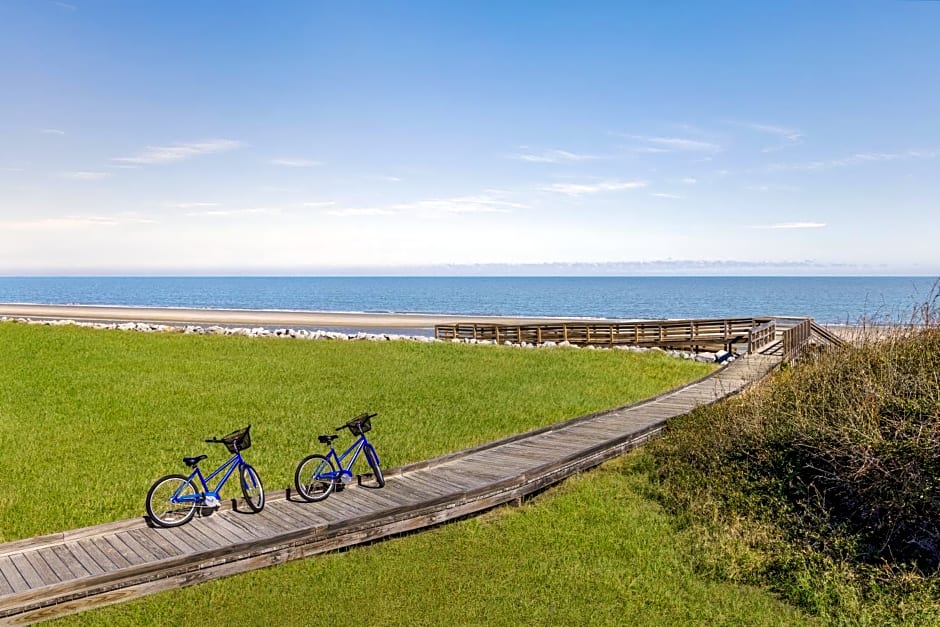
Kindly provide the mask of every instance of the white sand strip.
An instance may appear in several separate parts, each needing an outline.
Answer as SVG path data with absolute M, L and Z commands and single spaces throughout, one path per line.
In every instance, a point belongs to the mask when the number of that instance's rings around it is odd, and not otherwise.
M 145 322 L 171 324 L 208 324 L 231 325 L 372 328 L 430 328 L 437 324 L 457 323 L 550 324 L 562 322 L 560 318 L 526 318 L 483 316 L 468 316 L 425 314 L 393 314 L 338 312 L 160 308 L 108 306 L 64 305 L 33 305 L 0 303 L 0 316 L 46 319 L 131 322 Z

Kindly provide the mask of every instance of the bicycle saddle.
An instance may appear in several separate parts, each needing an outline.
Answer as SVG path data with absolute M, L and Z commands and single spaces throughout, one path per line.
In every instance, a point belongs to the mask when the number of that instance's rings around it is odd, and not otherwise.
M 183 461 L 186 465 L 190 467 L 194 467 L 202 460 L 207 458 L 207 455 L 200 455 L 195 457 L 184 457 Z
M 340 436 L 334 435 L 318 435 L 318 442 L 328 445 Z

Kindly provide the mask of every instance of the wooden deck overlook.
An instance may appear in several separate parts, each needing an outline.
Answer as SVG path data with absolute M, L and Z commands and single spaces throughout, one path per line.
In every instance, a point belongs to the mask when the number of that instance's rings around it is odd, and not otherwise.
M 828 345 L 840 345 L 842 341 L 809 318 L 752 317 L 747 318 L 695 319 L 682 320 L 598 321 L 561 320 L 553 323 L 519 324 L 504 324 L 469 322 L 435 325 L 434 331 L 436 339 L 538 345 L 549 343 L 604 347 L 623 346 L 675 348 L 694 350 L 712 350 L 721 348 L 733 352 L 752 352 L 767 351 L 767 346 L 777 341 L 787 344 L 788 354 L 801 348 L 813 339 Z

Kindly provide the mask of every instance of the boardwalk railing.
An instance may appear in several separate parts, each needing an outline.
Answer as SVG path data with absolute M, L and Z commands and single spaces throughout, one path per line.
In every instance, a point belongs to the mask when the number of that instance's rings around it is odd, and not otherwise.
M 793 361 L 807 344 L 811 336 L 812 322 L 810 319 L 805 319 L 784 331 L 782 339 L 784 360 L 789 361 Z
M 748 347 L 748 352 L 751 353 L 759 352 L 763 347 L 772 343 L 776 338 L 776 320 L 770 320 L 752 328 L 749 332 Z
M 771 321 L 766 318 L 728 318 L 718 319 L 589 322 L 572 321 L 544 324 L 519 324 L 515 325 L 480 323 L 441 324 L 435 326 L 435 338 L 443 340 L 469 340 L 535 344 L 550 342 L 578 345 L 619 345 L 675 347 L 686 346 L 690 347 L 725 346 L 738 342 L 750 342 L 752 330 Z
M 565 343 L 582 346 L 627 346 L 677 348 L 693 350 L 722 348 L 731 351 L 734 345 L 746 344 L 748 353 L 774 351 L 792 361 L 810 342 L 826 347 L 843 345 L 843 341 L 810 318 L 766 317 L 756 318 L 626 321 L 562 321 L 555 323 L 517 324 L 500 324 L 473 322 L 435 325 L 435 337 L 440 340 L 489 341 L 497 343 L 524 344 Z

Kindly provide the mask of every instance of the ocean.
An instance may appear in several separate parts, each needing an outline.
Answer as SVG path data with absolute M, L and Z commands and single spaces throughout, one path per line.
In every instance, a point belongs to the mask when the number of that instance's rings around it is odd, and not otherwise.
M 825 324 L 886 323 L 909 322 L 916 311 L 936 296 L 936 277 L 483 277 L 382 277 L 0 277 L 0 303 L 115 305 L 129 306 L 395 313 L 411 313 L 633 319 L 705 318 L 773 315 L 811 317 Z

